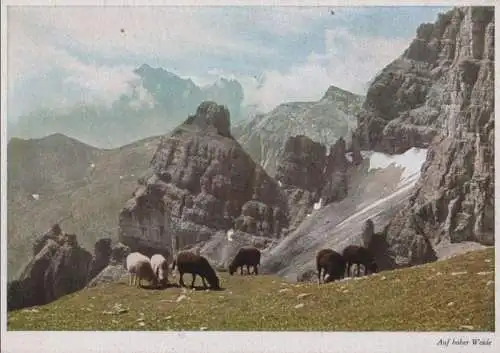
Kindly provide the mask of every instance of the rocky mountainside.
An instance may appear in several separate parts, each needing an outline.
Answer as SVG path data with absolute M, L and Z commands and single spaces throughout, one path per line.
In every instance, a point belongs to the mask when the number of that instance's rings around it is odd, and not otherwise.
M 277 169 L 277 165 L 288 138 L 298 135 L 304 135 L 315 141 L 328 146 L 334 144 L 339 137 L 349 138 L 349 130 L 355 127 L 356 121 L 356 115 L 362 106 L 362 97 L 333 86 L 331 86 L 320 100 L 315 102 L 294 102 L 281 104 L 267 114 L 258 114 L 251 120 L 240 123 L 233 128 L 233 134 L 236 138 L 257 163 L 261 164 L 269 175 L 274 176 Z
M 327 247 L 339 250 L 352 243 L 363 243 L 363 223 L 369 219 L 374 223 L 375 233 L 369 245 L 375 251 L 380 267 L 387 268 L 414 265 L 446 257 L 453 253 L 492 244 L 494 240 L 493 216 L 494 166 L 494 71 L 494 9 L 490 7 L 456 8 L 438 16 L 436 23 L 420 25 L 416 38 L 402 55 L 385 68 L 371 83 L 363 109 L 358 116 L 358 127 L 347 150 L 350 160 L 354 157 L 354 149 L 360 149 L 361 163 L 347 172 L 347 197 L 315 211 L 278 245 L 266 253 L 263 262 L 263 270 L 295 280 L 314 268 L 314 255 L 320 248 Z
M 228 109 L 213 102 L 203 102 L 194 114 L 161 141 L 145 174 L 139 181 L 132 198 L 128 201 L 120 214 L 120 240 L 134 251 L 140 251 L 147 253 L 164 249 L 181 248 L 210 239 L 218 230 L 227 231 L 231 229 L 247 233 L 251 235 L 272 238 L 280 237 L 283 228 L 287 228 L 288 218 L 286 198 L 275 180 L 268 176 L 261 166 L 255 163 L 236 140 L 230 135 L 230 117 Z
M 69 232 L 79 235 L 79 242 L 84 249 L 92 250 L 96 241 L 104 236 L 117 240 L 117 216 L 124 203 L 130 196 L 130 192 L 140 175 L 146 168 L 160 140 L 160 137 L 154 137 L 115 149 L 103 150 L 95 148 L 60 134 L 56 134 L 40 139 L 25 140 L 12 138 L 7 147 L 8 175 L 7 179 L 8 249 L 8 278 L 12 278 L 29 259 L 32 253 L 31 246 L 34 234 L 42 231 L 52 224 L 61 221 L 63 227 Z
M 453 243 L 472 241 L 490 245 L 494 243 L 494 7 L 465 7 L 455 9 L 439 16 L 435 24 L 423 24 L 418 29 L 416 38 L 402 56 L 386 67 L 371 86 L 362 112 L 358 118 L 360 143 L 363 148 L 392 152 L 400 152 L 412 147 L 429 147 L 429 152 L 422 170 L 422 176 L 412 193 L 407 204 L 390 223 L 385 232 L 392 251 L 406 262 L 413 264 L 428 261 L 436 251 Z
M 348 168 L 359 164 L 360 160 L 348 160 L 346 156 L 346 145 L 344 140 L 341 136 L 335 144 L 331 146 L 328 154 L 326 153 L 327 149 L 323 144 L 314 141 L 303 135 L 298 135 L 287 140 L 279 161 L 277 172 L 275 177 L 287 196 L 290 225 L 288 231 L 294 230 L 308 215 L 313 207 L 317 208 L 341 200 L 347 196 L 348 182 L 347 178 Z M 359 150 L 353 149 L 359 154 Z
M 277 274 L 291 281 L 308 278 L 315 270 L 315 258 L 317 251 L 323 248 L 331 248 L 340 252 L 349 244 L 368 245 L 375 253 L 379 266 L 384 269 L 394 268 L 395 264 L 388 251 L 388 246 L 382 234 L 384 227 L 396 214 L 402 208 L 419 176 L 419 169 L 425 160 L 426 150 L 411 150 L 404 154 L 393 156 L 397 159 L 392 159 L 390 155 L 376 152 L 362 151 L 362 160 L 356 165 L 349 160 L 350 154 L 346 152 L 347 166 L 344 174 L 348 184 L 343 184 L 346 196 L 328 204 L 317 203 L 300 224 L 278 244 L 263 254 L 262 267 L 263 272 Z M 367 237 L 363 236 L 363 230 L 368 219 L 373 225 L 374 233 Z
M 221 78 L 213 84 L 202 87 L 197 86 L 191 79 L 182 78 L 161 68 L 154 68 L 145 64 L 134 70 L 136 78 L 129 83 L 127 92 L 122 95 L 109 106 L 96 101 L 80 103 L 62 109 L 37 109 L 26 115 L 19 117 L 18 121 L 10 123 L 8 131 L 9 137 L 38 138 L 48 135 L 56 131 L 101 148 L 113 148 L 155 135 L 166 133 L 182 122 L 188 115 L 194 113 L 198 105 L 205 100 L 215 100 L 227 106 L 231 113 L 233 119 L 238 119 L 240 115 L 241 104 L 243 100 L 243 88 L 238 81 Z

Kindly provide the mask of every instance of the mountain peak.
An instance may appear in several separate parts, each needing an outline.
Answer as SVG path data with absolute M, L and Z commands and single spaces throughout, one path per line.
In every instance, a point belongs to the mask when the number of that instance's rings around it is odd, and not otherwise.
M 204 128 L 210 126 L 216 129 L 218 134 L 226 137 L 230 137 L 230 114 L 228 109 L 224 105 L 219 105 L 215 102 L 211 101 L 203 101 L 198 107 L 196 111 L 195 115 L 189 117 L 186 121 L 187 124 L 194 124 Z
M 143 71 L 141 72 L 151 70 L 153 69 L 150 65 L 146 64 L 142 64 L 139 68 L 136 69 L 136 71 Z
M 333 85 L 330 85 L 329 87 L 323 96 L 322 99 L 337 99 L 340 97 L 361 97 L 358 95 Z
M 177 75 L 161 67 L 154 68 L 148 64 L 142 64 L 140 67 L 134 70 L 134 73 L 144 78 L 147 77 L 175 77 L 181 79 Z

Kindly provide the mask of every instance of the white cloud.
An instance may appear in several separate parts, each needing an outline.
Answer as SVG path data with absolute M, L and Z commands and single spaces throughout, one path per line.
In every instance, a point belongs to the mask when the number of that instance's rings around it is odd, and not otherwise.
M 133 72 L 133 68 L 125 66 L 98 66 L 85 64 L 68 56 L 62 66 L 66 70 L 67 74 L 66 78 L 64 79 L 65 83 L 76 85 L 77 88 L 82 89 L 86 95 L 83 100 L 91 102 L 100 101 L 109 104 L 118 99 L 121 94 L 130 94 L 133 88 L 130 84 L 140 78 Z
M 42 9 L 32 8 L 22 9 L 19 14 L 31 22 L 37 23 L 51 31 L 55 37 L 59 33 L 65 33 L 64 37 L 59 35 L 59 41 L 63 42 L 68 40 L 81 45 L 90 52 L 97 52 L 101 54 L 116 56 L 122 53 L 132 54 L 139 53 L 144 56 L 153 57 L 166 55 L 170 58 L 178 58 L 187 55 L 197 55 L 201 53 L 218 54 L 222 52 L 236 52 L 246 54 L 255 54 L 256 50 L 260 54 L 274 54 L 273 49 L 261 46 L 249 40 L 245 40 L 230 31 L 224 31 L 224 23 L 211 16 L 210 10 L 184 6 L 180 7 L 47 7 Z
M 37 98 L 37 94 L 22 92 L 23 97 L 30 96 L 30 105 L 37 101 L 42 106 L 66 107 L 76 101 L 103 101 L 110 103 L 124 93 L 130 93 L 129 82 L 135 79 L 134 66 L 116 65 L 122 57 L 139 57 L 140 64 L 148 62 L 154 65 L 155 58 L 160 62 L 165 59 L 182 62 L 186 57 L 197 58 L 204 54 L 258 56 L 275 54 L 274 50 L 245 38 L 228 29 L 221 17 L 213 16 L 211 10 L 192 7 L 10 7 L 8 15 L 8 77 L 9 92 L 18 92 L 18 87 L 25 91 L 29 80 L 49 76 L 53 81 L 56 70 L 67 89 L 61 89 L 50 96 L 45 92 Z M 11 111 L 20 111 L 11 107 L 27 104 L 25 99 L 20 100 L 10 94 Z M 139 96 L 139 100 L 146 104 L 151 104 L 151 98 Z M 85 53 L 88 58 L 80 57 L 75 53 Z
M 153 107 L 155 103 L 155 99 L 154 98 L 150 93 L 150 92 L 145 89 L 141 81 L 141 84 L 134 86 L 133 91 L 134 89 L 133 96 L 133 97 L 130 102 L 129 105 L 134 108 L 148 107 L 151 108 Z
M 255 78 L 247 77 L 237 77 L 245 88 L 246 104 L 255 104 L 264 111 L 269 111 L 279 104 L 286 101 L 307 101 L 320 99 L 330 85 L 334 85 L 359 94 L 365 94 L 366 83 L 374 77 L 382 68 L 401 55 L 410 42 L 411 38 L 400 38 L 392 39 L 370 36 L 356 36 L 343 29 L 326 30 L 325 54 L 311 53 L 305 62 L 292 67 L 284 71 L 268 71 L 264 73 L 263 82 L 258 82 Z
M 133 72 L 134 67 L 121 65 L 115 66 L 86 63 L 73 56 L 65 49 L 52 44 L 46 37 L 47 32 L 37 24 L 23 22 L 27 19 L 24 15 L 20 15 L 14 11 L 9 13 L 14 15 L 9 16 L 8 61 L 8 80 L 9 90 L 16 91 L 17 85 L 37 77 L 46 77 L 50 73 L 54 76 L 61 75 L 61 80 L 67 87 L 61 92 L 57 92 L 58 96 L 53 98 L 43 97 L 43 106 L 49 105 L 53 107 L 66 107 L 75 102 L 75 98 L 79 101 L 98 101 L 110 103 L 118 98 L 121 94 L 130 92 L 131 88 L 128 83 L 138 78 Z M 77 97 L 69 97 L 69 90 L 82 92 Z
M 56 58 L 64 54 L 64 52 L 53 47 L 44 42 L 40 33 L 34 28 L 24 25 L 22 19 L 14 16 L 9 16 L 8 29 L 8 65 L 9 81 L 13 86 L 17 80 L 29 79 L 34 75 L 43 75 L 57 62 Z
M 79 99 L 112 101 L 132 89 L 128 83 L 136 79 L 132 66 L 112 64 L 124 57 L 135 57 L 153 65 L 154 57 L 159 62 L 166 59 L 180 63 L 186 59 L 203 60 L 205 54 L 216 54 L 243 64 L 248 56 L 258 57 L 272 63 L 280 58 L 275 49 L 266 44 L 266 38 L 258 38 L 252 33 L 265 31 L 276 38 L 286 38 L 313 31 L 325 34 L 324 53 L 313 52 L 302 62 L 275 70 L 264 70 L 257 78 L 245 72 L 237 72 L 223 64 L 208 71 L 191 76 L 170 68 L 165 68 L 185 78 L 190 77 L 199 85 L 211 84 L 220 76 L 238 79 L 245 89 L 245 104 L 257 105 L 261 110 L 268 111 L 284 101 L 297 101 L 318 100 L 331 84 L 358 93 L 364 93 L 366 83 L 381 69 L 400 54 L 410 42 L 410 38 L 391 38 L 355 35 L 341 26 L 342 21 L 348 21 L 364 9 L 335 8 L 335 15 L 331 15 L 328 7 L 314 8 L 287 7 L 289 8 L 259 7 L 249 11 L 240 11 L 191 7 L 72 7 L 9 8 L 8 36 L 9 90 L 35 76 L 42 76 L 55 69 L 64 72 L 64 84 L 80 90 Z M 135 89 L 138 101 L 132 104 L 152 104 L 152 99 L 139 89 Z M 60 97 L 50 100 L 67 104 L 71 99 L 59 92 Z M 88 53 L 88 60 L 84 60 L 74 53 Z

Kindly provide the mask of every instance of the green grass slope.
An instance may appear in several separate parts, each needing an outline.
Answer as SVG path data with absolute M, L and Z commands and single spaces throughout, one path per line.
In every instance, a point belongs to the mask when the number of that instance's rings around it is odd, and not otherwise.
M 40 233 L 45 231 L 57 221 L 71 215 L 72 217 L 62 222 L 61 226 L 67 233 L 75 233 L 80 244 L 92 252 L 95 242 L 101 237 L 117 238 L 118 214 L 137 186 L 137 179 L 147 170 L 161 137 L 153 137 L 112 150 L 100 150 L 60 134 L 56 134 L 41 139 L 25 140 L 13 139 L 9 145 L 8 156 L 8 202 L 7 206 L 8 218 L 7 254 L 8 258 L 8 278 L 12 279 L 32 256 L 33 233 Z M 31 197 L 32 193 L 39 193 L 40 199 L 36 200 Z
M 369 331 L 452 331 L 459 330 L 494 331 L 494 248 L 476 251 L 447 260 L 413 268 L 384 272 L 370 276 L 322 285 L 301 283 L 297 284 L 287 283 L 274 276 L 230 276 L 226 273 L 220 273 L 223 291 L 195 291 L 173 287 L 162 290 L 152 290 L 129 287 L 125 281 L 87 289 L 64 297 L 48 305 L 15 311 L 8 314 L 8 330 L 242 330 Z M 191 275 L 185 275 L 185 283 L 190 285 Z

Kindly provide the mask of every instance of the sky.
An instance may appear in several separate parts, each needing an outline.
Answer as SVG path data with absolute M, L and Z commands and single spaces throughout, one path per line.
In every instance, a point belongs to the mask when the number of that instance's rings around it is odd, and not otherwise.
M 184 78 L 190 78 L 198 85 L 211 84 L 220 77 L 235 78 L 242 84 L 245 92 L 244 104 L 253 105 L 266 112 L 283 102 L 319 100 L 331 84 L 356 93 L 365 94 L 368 82 L 385 66 L 402 54 L 414 37 L 420 23 L 435 21 L 438 13 L 444 12 L 450 8 L 425 6 L 415 7 L 275 7 L 268 6 L 218 7 L 113 7 L 81 6 L 61 7 L 11 6 L 7 11 L 8 31 L 8 120 L 15 121 L 19 115 L 40 107 L 61 108 L 70 106 L 77 101 L 93 102 L 97 100 L 112 102 L 129 89 L 128 82 L 135 78 L 134 69 L 145 63 L 155 67 L 161 67 Z

